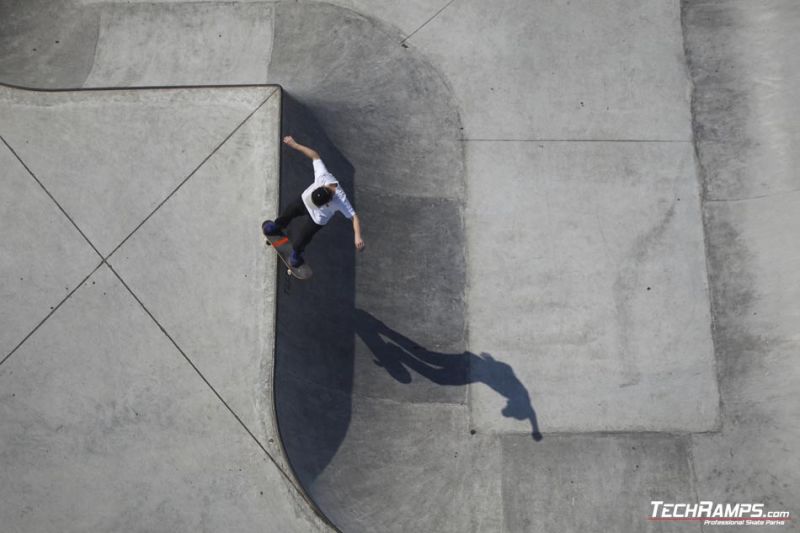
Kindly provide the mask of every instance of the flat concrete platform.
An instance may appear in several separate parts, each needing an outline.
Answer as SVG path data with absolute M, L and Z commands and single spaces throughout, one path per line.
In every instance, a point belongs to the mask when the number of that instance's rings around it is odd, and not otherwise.
M 781 531 L 796 531 L 800 500 L 798 361 L 800 331 L 797 173 L 800 9 L 790 0 L 611 1 L 597 4 L 465 0 L 216 2 L 0 0 L 0 124 L 0 502 L 0 524 L 10 531 L 324 531 L 367 532 L 730 531 L 698 521 L 651 520 L 652 502 L 763 503 L 766 510 L 792 513 Z M 340 217 L 315 238 L 306 255 L 316 274 L 307 284 L 288 280 L 264 246 L 258 227 L 312 182 L 311 162 L 278 142 L 287 133 L 318 150 L 360 215 L 367 249 L 356 253 L 350 224 Z
M 322 526 L 283 464 L 272 407 L 272 359 L 275 313 L 275 262 L 259 243 L 259 221 L 278 208 L 280 89 L 265 86 L 245 88 L 37 92 L 0 87 L 0 120 L 3 125 L 3 226 L 22 230 L 3 240 L 3 309 L 2 417 L 4 522 L 17 531 L 70 530 L 251 530 L 269 523 L 273 531 L 308 531 Z

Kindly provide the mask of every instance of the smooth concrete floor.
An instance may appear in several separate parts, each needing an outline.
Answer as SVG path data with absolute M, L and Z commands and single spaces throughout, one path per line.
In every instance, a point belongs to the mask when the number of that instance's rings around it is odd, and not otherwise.
M 295 2 L 68 2 L 0 0 L 0 82 L 31 89 L 76 89 L 65 93 L 3 88 L 0 94 L 0 253 L 0 431 L 0 522 L 11 531 L 538 531 L 711 531 L 713 525 L 649 521 L 652 500 L 764 503 L 767 510 L 798 512 L 800 490 L 798 373 L 800 271 L 797 162 L 800 10 L 792 1 L 611 1 L 600 3 L 454 0 Z M 338 219 L 308 250 L 315 281 L 288 286 L 263 248 L 257 228 L 303 180 L 278 183 L 279 167 L 309 171 L 306 162 L 278 144 L 279 133 L 295 125 L 302 141 L 319 142 L 363 220 L 367 251 L 355 255 L 348 223 Z M 278 119 L 290 95 L 314 120 Z

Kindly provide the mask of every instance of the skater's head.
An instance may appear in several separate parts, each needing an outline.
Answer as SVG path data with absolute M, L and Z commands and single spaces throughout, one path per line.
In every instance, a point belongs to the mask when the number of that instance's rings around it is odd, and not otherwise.
M 325 186 L 321 186 L 313 191 L 311 197 L 313 202 L 315 206 L 320 207 L 325 205 L 331 200 L 333 193 L 329 188 Z

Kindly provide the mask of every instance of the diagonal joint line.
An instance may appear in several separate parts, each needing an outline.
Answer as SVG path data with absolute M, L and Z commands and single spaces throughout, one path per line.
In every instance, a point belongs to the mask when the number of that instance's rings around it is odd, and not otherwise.
M 286 473 L 275 458 L 259 440 L 251 430 L 211 383 L 204 375 L 197 366 L 147 307 L 116 270 L 109 263 L 105 263 L 106 265 L 134 299 L 191 367 L 211 391 L 273 464 L 285 480 L 298 494 L 302 498 L 308 502 L 308 499 L 304 492 L 296 484 L 290 475 Z
M 432 16 L 419 27 L 406 37 L 400 42 L 401 45 L 405 43 L 418 32 L 432 21 L 437 17 L 456 0 L 451 0 L 440 9 Z
M 213 157 L 243 125 L 249 121 L 251 117 L 265 105 L 279 90 L 276 89 L 268 96 L 251 112 L 202 160 L 158 205 L 104 258 L 104 260 L 108 260 L 112 256 L 164 205 L 205 165 L 207 161 Z
M 23 167 L 26 171 L 56 206 L 94 251 L 100 257 L 101 262 L 64 297 L 4 358 L 0 361 L 0 365 L 4 364 L 32 335 L 38 331 L 41 327 L 102 265 L 105 261 L 99 251 L 78 225 L 51 193 L 16 151 L 6 140 L 1 134 L 0 140 Z
M 35 334 L 38 330 L 63 304 L 67 302 L 77 290 L 85 284 L 88 280 L 105 262 L 101 262 L 83 279 L 58 303 L 7 355 L 0 361 L 0 366 L 4 364 L 31 336 Z
M 0 140 L 9 150 L 24 168 L 27 172 L 36 182 L 39 186 L 69 221 L 100 258 L 104 259 L 100 252 L 85 234 L 74 220 L 50 192 L 41 181 L 19 155 L 0 134 Z

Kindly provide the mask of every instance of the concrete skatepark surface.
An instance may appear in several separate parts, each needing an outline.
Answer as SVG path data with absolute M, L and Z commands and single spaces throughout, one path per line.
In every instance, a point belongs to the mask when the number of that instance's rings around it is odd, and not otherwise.
M 800 273 L 797 160 L 800 10 L 790 1 L 608 2 L 592 5 L 522 1 L 308 2 L 0 2 L 0 172 L 2 192 L 0 378 L 0 522 L 8 531 L 712 531 L 715 525 L 650 521 L 651 502 L 755 502 L 796 516 L 800 487 L 797 389 Z M 307 255 L 316 273 L 311 283 L 289 282 L 263 250 L 258 228 L 310 182 L 310 163 L 277 142 L 287 132 L 318 149 L 347 192 L 364 223 L 365 253 L 355 254 L 350 226 L 340 218 L 316 238 Z

